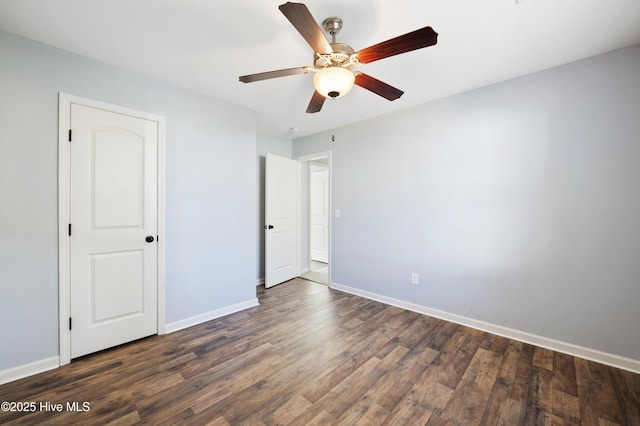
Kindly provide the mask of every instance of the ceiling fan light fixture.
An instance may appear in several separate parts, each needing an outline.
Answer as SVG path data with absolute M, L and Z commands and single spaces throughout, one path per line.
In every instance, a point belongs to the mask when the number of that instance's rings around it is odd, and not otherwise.
M 314 85 L 317 92 L 326 97 L 334 98 L 341 97 L 349 93 L 355 82 L 355 76 L 353 72 L 345 68 L 333 66 L 319 69 L 317 71 L 313 78 Z

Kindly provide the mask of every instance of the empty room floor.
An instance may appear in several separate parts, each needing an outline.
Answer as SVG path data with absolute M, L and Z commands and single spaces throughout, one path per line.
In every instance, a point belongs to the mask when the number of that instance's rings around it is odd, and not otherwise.
M 490 334 L 334 290 L 303 279 L 296 279 L 267 290 L 259 286 L 260 306 L 167 335 L 155 336 L 78 359 L 63 367 L 0 386 L 0 400 L 63 404 L 64 411 L 0 412 L 0 424 L 135 424 L 290 425 L 328 424 L 481 425 L 640 425 L 640 375 Z M 66 403 L 88 403 L 89 411 L 67 411 Z

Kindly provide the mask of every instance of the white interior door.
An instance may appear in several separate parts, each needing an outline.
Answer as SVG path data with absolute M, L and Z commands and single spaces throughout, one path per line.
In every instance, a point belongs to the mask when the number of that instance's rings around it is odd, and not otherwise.
M 72 103 L 71 108 L 70 179 L 70 268 L 71 358 L 77 357 L 157 333 L 157 246 L 158 122 L 78 104 Z
M 310 164 L 310 254 L 311 260 L 328 263 L 329 215 L 329 190 L 328 167 Z
M 271 154 L 266 155 L 265 202 L 265 284 L 267 288 L 298 276 L 298 245 L 299 211 L 300 162 Z

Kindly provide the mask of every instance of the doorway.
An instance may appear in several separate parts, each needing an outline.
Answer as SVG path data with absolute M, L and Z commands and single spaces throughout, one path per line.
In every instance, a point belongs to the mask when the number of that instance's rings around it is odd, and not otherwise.
M 331 151 L 296 158 L 302 165 L 304 178 L 302 184 L 302 206 L 301 243 L 303 255 L 301 261 L 301 277 L 316 282 L 326 285 L 330 285 L 331 213 Z

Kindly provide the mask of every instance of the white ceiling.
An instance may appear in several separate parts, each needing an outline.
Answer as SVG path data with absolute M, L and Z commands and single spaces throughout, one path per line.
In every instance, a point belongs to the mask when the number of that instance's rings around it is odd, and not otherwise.
M 312 50 L 278 9 L 281 0 L 0 0 L 0 29 L 143 74 L 256 111 L 259 131 L 295 138 L 398 110 L 439 98 L 631 45 L 640 43 L 640 0 L 306 0 L 305 4 L 319 23 L 327 17 L 340 16 L 345 25 L 337 39 L 357 50 L 428 25 L 439 33 L 438 45 L 375 62 L 359 69 L 406 92 L 404 96 L 392 103 L 359 87 L 336 102 L 327 101 L 319 114 L 306 114 L 305 110 L 313 92 L 312 75 L 297 75 L 247 84 L 238 82 L 237 76 L 278 69 L 312 65 Z

